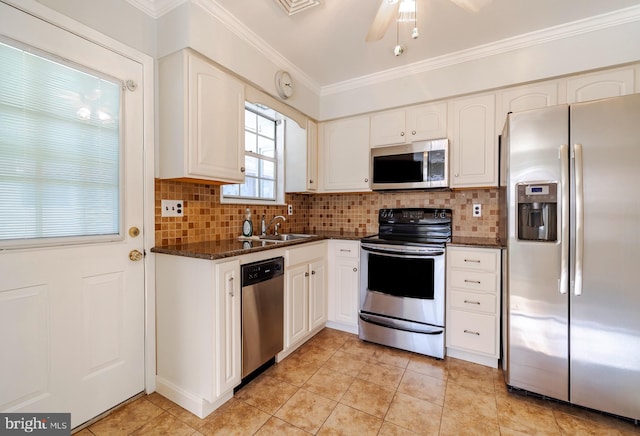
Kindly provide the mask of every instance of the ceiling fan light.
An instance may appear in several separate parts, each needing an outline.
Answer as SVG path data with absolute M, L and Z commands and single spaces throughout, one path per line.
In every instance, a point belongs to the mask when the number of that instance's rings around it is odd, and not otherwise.
M 395 56 L 399 56 L 403 54 L 405 51 L 405 47 L 399 44 L 397 44 L 394 48 L 393 52 Z
M 417 39 L 419 36 L 419 32 L 417 27 L 414 27 L 411 34 L 411 38 L 413 39 Z

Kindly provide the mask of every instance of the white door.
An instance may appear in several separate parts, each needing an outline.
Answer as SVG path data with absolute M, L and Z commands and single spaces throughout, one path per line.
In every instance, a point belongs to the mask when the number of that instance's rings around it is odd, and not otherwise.
M 130 261 L 129 252 L 143 252 L 143 162 L 142 85 L 135 90 L 133 84 L 141 85 L 143 68 L 140 64 L 0 2 L 0 44 L 22 49 L 22 57 L 37 56 L 23 63 L 45 59 L 69 68 L 105 85 L 105 89 L 88 92 L 64 92 L 55 105 L 75 105 L 78 117 L 85 117 L 87 127 L 98 118 L 105 124 L 97 130 L 105 129 L 107 116 L 117 127 L 114 135 L 118 154 L 112 167 L 91 164 L 83 167 L 71 157 L 62 157 L 55 151 L 70 147 L 62 140 L 60 148 L 47 148 L 51 154 L 36 163 L 43 167 L 51 163 L 54 181 L 40 174 L 40 191 L 30 189 L 33 183 L 23 176 L 30 158 L 7 170 L 15 179 L 0 176 L 0 202 L 7 205 L 10 190 L 24 203 L 14 214 L 0 213 L 0 334 L 0 412 L 70 412 L 73 428 L 144 390 L 144 261 Z M 96 216 L 105 213 L 114 216 L 113 231 L 97 236 L 90 230 L 81 230 L 59 238 L 52 234 L 14 239 L 1 229 L 27 227 L 30 219 L 46 221 L 54 213 L 65 214 L 70 208 L 88 205 L 90 218 L 77 217 L 61 220 L 62 226 L 81 223 L 90 229 Z M 114 211 L 104 207 L 104 194 L 76 197 L 74 187 L 64 191 L 56 187 L 82 177 L 83 168 L 90 175 L 83 182 L 98 184 L 110 174 L 116 182 L 112 204 Z M 0 95 L 0 153 L 9 153 L 27 143 L 13 135 L 5 89 Z M 62 129 L 65 142 L 81 143 L 93 153 L 103 150 L 90 129 L 85 133 L 81 127 Z M 98 104 L 106 88 L 117 89 L 119 110 L 102 112 Z M 57 76 L 51 74 L 37 86 L 35 94 L 43 93 L 42 106 L 50 103 L 44 90 Z M 66 120 L 47 120 L 55 130 Z M 44 202 L 57 199 L 35 211 L 35 201 Z M 36 200 L 28 200 L 30 192 L 41 196 Z M 25 71 L 36 73 L 30 65 Z M 3 74 L 3 81 L 13 79 Z M 45 137 L 42 143 L 53 143 Z

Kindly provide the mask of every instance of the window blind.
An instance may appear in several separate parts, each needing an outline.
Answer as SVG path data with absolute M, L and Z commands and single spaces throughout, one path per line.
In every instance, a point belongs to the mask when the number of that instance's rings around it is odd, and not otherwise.
M 48 243 L 52 240 L 63 242 L 66 237 L 91 241 L 91 237 L 120 234 L 121 196 L 120 166 L 121 158 L 121 84 L 117 81 L 77 67 L 31 49 L 0 41 L 0 154 L 0 246 Z

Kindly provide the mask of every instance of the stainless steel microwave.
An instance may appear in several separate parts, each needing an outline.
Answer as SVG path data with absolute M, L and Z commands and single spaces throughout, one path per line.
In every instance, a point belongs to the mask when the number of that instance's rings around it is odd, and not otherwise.
M 403 145 L 372 148 L 371 153 L 371 175 L 372 179 L 371 188 L 377 190 L 419 189 L 448 187 L 448 139 L 440 139 L 436 140 L 421 141 Z

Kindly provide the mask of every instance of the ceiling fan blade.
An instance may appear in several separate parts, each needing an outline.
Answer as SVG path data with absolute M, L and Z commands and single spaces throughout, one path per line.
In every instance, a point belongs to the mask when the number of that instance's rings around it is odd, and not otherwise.
M 464 9 L 468 12 L 476 13 L 483 7 L 487 5 L 493 1 L 491 0 L 449 0 L 452 2 L 463 9 Z
M 400 0 L 395 1 L 395 2 L 387 0 L 382 0 L 378 10 L 366 37 L 366 42 L 379 40 L 383 37 L 391 23 L 398 18 L 398 13 L 400 4 Z

